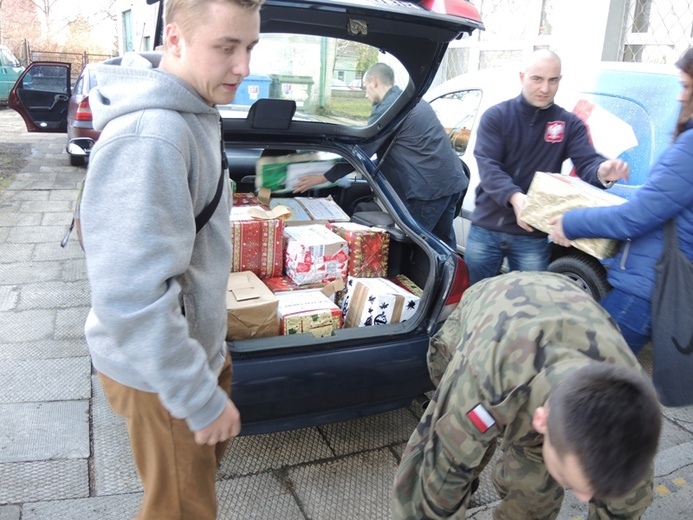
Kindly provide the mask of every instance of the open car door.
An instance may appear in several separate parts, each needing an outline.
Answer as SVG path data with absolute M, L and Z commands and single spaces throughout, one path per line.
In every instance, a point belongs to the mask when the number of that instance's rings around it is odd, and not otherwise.
M 67 122 L 68 106 L 71 93 L 71 67 L 70 63 L 54 62 L 33 62 L 21 75 L 10 92 L 8 100 L 8 106 L 18 112 L 22 117 L 29 132 L 63 133 L 67 132 Z

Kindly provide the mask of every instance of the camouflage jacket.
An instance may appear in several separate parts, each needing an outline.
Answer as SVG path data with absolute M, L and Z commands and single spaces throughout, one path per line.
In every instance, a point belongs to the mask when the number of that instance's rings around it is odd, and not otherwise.
M 569 374 L 591 363 L 614 363 L 642 370 L 610 316 L 589 296 L 564 276 L 550 273 L 511 273 L 481 281 L 466 291 L 460 304 L 430 343 L 428 357 L 430 375 L 437 389 L 404 451 L 395 478 L 392 499 L 393 518 L 411 520 L 446 518 L 464 518 L 472 481 L 483 468 L 499 438 L 503 449 L 520 450 L 526 457 L 541 458 L 542 435 L 532 428 L 533 411 L 545 404 L 551 390 Z M 561 491 L 556 505 L 550 505 L 545 515 L 536 518 L 552 518 L 562 498 Z M 494 518 L 521 518 L 513 512 L 510 516 L 494 511 Z M 529 473 L 528 478 L 544 477 Z M 521 503 L 516 510 L 524 511 Z
M 641 369 L 610 316 L 589 296 L 564 276 L 550 273 L 512 273 L 477 283 L 465 292 L 462 302 L 431 341 L 428 354 L 429 371 L 433 382 L 437 387 L 449 363 L 452 371 L 466 359 L 467 367 L 474 375 L 484 402 L 481 403 L 495 419 L 499 434 L 503 435 L 503 448 L 512 443 L 528 445 L 541 444 L 541 436 L 533 430 L 531 423 L 534 410 L 545 403 L 551 389 L 568 374 L 590 363 L 607 362 Z M 470 408 L 478 403 L 459 403 L 463 407 Z

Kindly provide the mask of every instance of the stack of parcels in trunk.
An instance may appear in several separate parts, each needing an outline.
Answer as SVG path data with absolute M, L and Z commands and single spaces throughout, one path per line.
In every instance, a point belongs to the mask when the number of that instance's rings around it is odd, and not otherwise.
M 345 280 L 347 275 L 348 249 L 347 242 L 324 226 L 325 225 L 313 225 L 289 227 L 284 229 L 284 265 L 285 273 L 298 285 L 320 283 L 325 284 L 338 279 Z
M 317 337 L 328 336 L 342 327 L 342 311 L 331 299 L 320 291 L 311 291 L 280 292 L 276 296 L 278 303 L 278 313 L 281 323 L 282 334 L 287 335 L 305 333 L 310 333 Z
M 347 284 L 347 293 L 342 307 L 345 328 L 367 326 L 383 325 L 405 321 L 415 315 L 418 308 L 420 297 L 401 286 L 385 278 L 361 278 L 349 277 Z
M 275 212 L 269 212 L 259 206 L 232 207 L 230 217 L 232 233 L 232 263 L 231 272 L 251 271 L 261 278 L 267 278 L 281 275 L 283 271 L 283 252 L 282 245 L 283 241 L 284 223 L 281 217 L 283 213 L 281 208 L 275 208 Z
M 278 299 L 257 276 L 251 271 L 230 273 L 227 288 L 227 340 L 239 340 L 265 337 L 278 336 L 280 329 L 280 322 L 278 314 Z
M 519 218 L 536 229 L 547 233 L 551 231 L 549 220 L 572 209 L 592 207 L 611 206 L 625 203 L 626 199 L 612 194 L 588 184 L 576 177 L 536 172 L 527 194 L 525 205 Z M 602 259 L 613 256 L 618 252 L 620 245 L 619 241 L 608 239 L 587 239 L 582 238 L 571 241 L 575 247 L 597 258 Z
M 390 236 L 385 230 L 374 228 L 351 222 L 342 222 L 338 223 L 329 223 L 326 227 L 347 241 L 349 252 L 349 258 L 347 272 L 350 277 L 386 277 L 388 268 L 388 256 Z

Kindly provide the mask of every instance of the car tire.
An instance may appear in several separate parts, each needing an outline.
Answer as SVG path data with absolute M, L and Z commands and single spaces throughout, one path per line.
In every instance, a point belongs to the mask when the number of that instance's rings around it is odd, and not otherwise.
M 70 155 L 70 164 L 73 166 L 83 166 L 85 163 L 85 157 L 83 156 L 74 155 Z
M 549 271 L 565 275 L 578 284 L 583 290 L 589 294 L 597 301 L 601 300 L 611 288 L 607 280 L 606 271 L 599 261 L 592 257 L 584 255 L 567 255 L 558 258 L 550 264 Z

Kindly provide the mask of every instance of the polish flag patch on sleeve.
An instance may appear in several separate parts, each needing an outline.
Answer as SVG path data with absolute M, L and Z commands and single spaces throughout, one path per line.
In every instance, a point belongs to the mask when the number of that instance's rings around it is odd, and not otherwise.
M 489 413 L 481 404 L 478 404 L 467 413 L 467 416 L 477 429 L 482 433 L 486 433 L 489 429 L 495 425 L 495 421 Z

